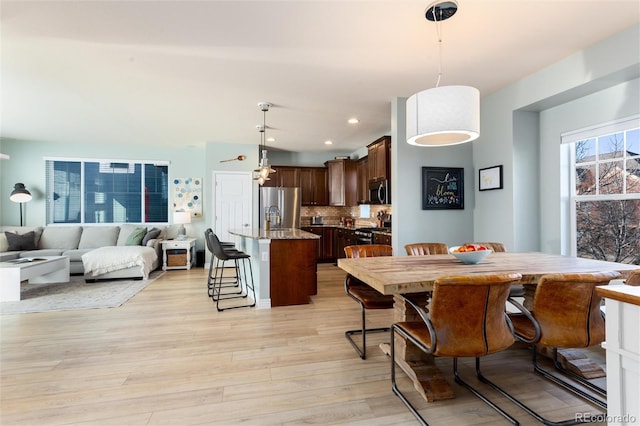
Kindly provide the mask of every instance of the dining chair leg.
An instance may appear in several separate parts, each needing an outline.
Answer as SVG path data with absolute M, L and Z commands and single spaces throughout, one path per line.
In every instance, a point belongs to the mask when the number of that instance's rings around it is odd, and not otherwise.
M 391 360 L 391 380 L 393 393 L 397 395 L 422 425 L 429 425 L 424 418 L 423 418 L 400 390 L 397 384 L 396 377 L 395 346 L 395 337 L 396 333 L 401 335 L 422 350 L 428 352 L 424 346 L 412 336 L 407 333 L 394 323 L 391 328 L 390 356 Z M 497 412 L 513 425 L 519 426 L 519 422 L 490 400 L 466 382 L 459 377 L 457 358 L 453 358 L 453 369 L 455 381 L 459 384 L 464 387 L 481 400 Z M 476 358 L 476 368 L 479 369 L 479 358 Z
M 570 383 L 547 371 L 540 366 L 537 362 L 537 351 L 534 345 L 533 356 L 533 360 L 534 370 L 549 380 L 559 385 L 606 410 L 607 409 L 607 405 L 606 401 L 601 400 L 586 392 L 574 386 Z M 557 356 L 557 348 L 553 348 L 553 362 L 556 369 L 566 375 L 574 379 L 579 383 L 591 390 L 605 397 L 606 397 L 606 391 L 581 377 L 565 369 L 560 363 Z
M 560 421 L 553 421 L 543 417 L 540 414 L 529 407 L 499 386 L 484 376 L 480 370 L 479 359 L 476 362 L 476 374 L 478 379 L 483 383 L 488 385 L 496 391 L 501 394 L 541 423 L 548 426 L 566 426 L 584 423 L 592 423 L 596 417 L 586 413 L 579 418 L 577 416 L 571 419 Z
M 511 423 L 517 426 L 519 425 L 519 422 L 490 400 L 481 393 L 476 389 L 462 379 L 459 374 L 458 367 L 458 358 L 453 358 L 453 367 L 454 379 L 456 383 L 460 384 L 496 411 Z M 476 371 L 479 375 L 480 367 L 480 359 L 475 357 L 476 367 Z
M 358 330 L 349 330 L 345 332 L 345 336 L 349 341 L 359 355 L 362 360 L 366 359 L 366 335 L 369 333 L 385 332 L 389 332 L 390 328 L 388 327 L 376 328 L 370 329 L 366 329 L 366 322 L 365 311 L 364 305 L 355 299 L 360 305 L 361 309 L 361 314 L 362 328 Z M 353 337 L 355 335 L 362 335 L 362 349 L 358 346 Z
M 397 331 L 405 337 L 411 340 L 411 337 L 401 332 L 403 331 L 394 325 L 390 326 L 391 334 L 390 348 L 391 370 L 391 381 L 393 393 L 400 398 L 400 399 L 421 424 L 421 425 L 428 426 L 427 421 L 423 418 L 400 390 L 397 384 L 396 379 L 395 345 L 395 332 Z

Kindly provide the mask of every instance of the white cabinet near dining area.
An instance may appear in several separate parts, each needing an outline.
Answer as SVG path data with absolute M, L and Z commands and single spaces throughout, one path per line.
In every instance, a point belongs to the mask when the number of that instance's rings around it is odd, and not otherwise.
M 610 285 L 598 287 L 596 291 L 605 299 L 606 313 L 606 341 L 602 344 L 606 351 L 607 379 L 607 400 L 608 404 L 607 421 L 609 425 L 628 425 L 640 423 L 640 334 L 637 327 L 640 322 L 640 286 Z

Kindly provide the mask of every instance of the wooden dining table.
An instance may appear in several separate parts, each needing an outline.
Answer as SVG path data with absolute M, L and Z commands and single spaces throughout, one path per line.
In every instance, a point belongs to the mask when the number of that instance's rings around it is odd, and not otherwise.
M 577 273 L 617 271 L 623 278 L 640 266 L 627 264 L 536 252 L 502 252 L 491 254 L 478 264 L 465 264 L 450 254 L 421 256 L 391 256 L 338 259 L 338 267 L 374 288 L 382 294 L 394 295 L 394 322 L 420 320 L 416 312 L 405 303 L 405 296 L 426 305 L 428 295 L 437 279 L 448 276 L 468 276 L 516 273 L 522 274 L 521 284 L 525 284 L 525 297 L 532 295 L 535 290 L 535 285 L 542 275 L 556 273 Z M 396 341 L 396 361 L 414 383 L 415 388 L 428 402 L 455 398 L 455 394 L 449 384 L 435 364 L 432 356 L 427 355 L 399 337 Z M 382 349 L 388 354 L 388 344 L 382 344 Z

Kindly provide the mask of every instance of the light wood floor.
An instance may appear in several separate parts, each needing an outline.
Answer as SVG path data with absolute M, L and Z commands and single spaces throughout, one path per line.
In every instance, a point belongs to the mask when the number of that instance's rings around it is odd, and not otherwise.
M 357 305 L 343 293 L 343 273 L 333 265 L 319 265 L 319 292 L 310 305 L 258 310 L 252 307 L 218 313 L 205 293 L 206 271 L 169 271 L 120 308 L 1 316 L 1 425 L 187 425 L 232 424 L 271 425 L 305 424 L 416 425 L 415 419 L 390 389 L 389 360 L 376 346 L 389 338 L 386 334 L 370 339 L 368 360 L 360 360 L 343 335 L 344 330 L 358 327 L 360 315 Z M 519 347 L 485 358 L 483 371 L 537 409 L 556 420 L 572 418 L 575 413 L 598 410 L 531 374 L 528 349 Z M 429 404 L 415 398 L 416 403 L 432 425 L 478 425 L 508 424 L 499 415 L 458 385 L 453 384 L 457 399 Z M 531 417 L 479 384 L 492 399 L 526 425 L 537 424 Z M 373 326 L 391 323 L 391 311 L 369 313 Z M 462 372 L 474 385 L 472 360 L 462 360 Z M 450 358 L 437 361 L 453 383 Z M 410 393 L 410 384 L 403 378 L 400 385 Z

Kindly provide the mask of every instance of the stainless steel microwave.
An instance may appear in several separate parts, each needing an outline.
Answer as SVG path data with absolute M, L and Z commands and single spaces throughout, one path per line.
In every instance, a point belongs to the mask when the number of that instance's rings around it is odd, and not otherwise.
M 369 187 L 369 198 L 371 204 L 391 204 L 390 195 L 390 189 L 388 180 L 382 180 L 380 181 L 370 182 Z

